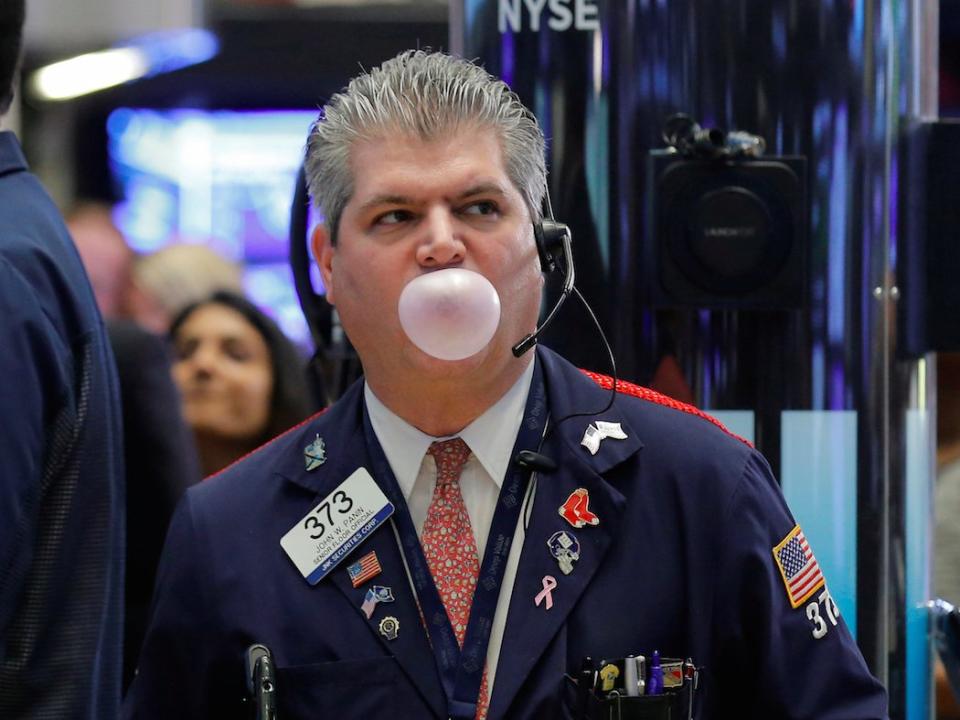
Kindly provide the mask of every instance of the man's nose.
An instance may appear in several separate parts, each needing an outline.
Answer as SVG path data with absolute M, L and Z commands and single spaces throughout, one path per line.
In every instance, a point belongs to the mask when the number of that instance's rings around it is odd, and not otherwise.
M 424 267 L 442 267 L 459 264 L 464 260 L 466 250 L 460 234 L 461 230 L 456 220 L 448 208 L 433 208 L 428 212 L 424 226 L 425 236 L 417 249 L 417 261 Z

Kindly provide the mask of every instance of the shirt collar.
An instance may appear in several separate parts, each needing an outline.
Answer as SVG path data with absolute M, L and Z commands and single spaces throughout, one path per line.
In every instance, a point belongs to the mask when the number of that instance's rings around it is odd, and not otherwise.
M 517 433 L 521 424 L 533 375 L 535 359 L 527 367 L 511 388 L 493 405 L 456 435 L 462 438 L 487 473 L 499 488 L 509 466 Z M 423 458 L 432 442 L 445 439 L 429 436 L 400 418 L 382 403 L 365 382 L 364 397 L 372 426 L 405 498 L 409 498 L 418 475 Z

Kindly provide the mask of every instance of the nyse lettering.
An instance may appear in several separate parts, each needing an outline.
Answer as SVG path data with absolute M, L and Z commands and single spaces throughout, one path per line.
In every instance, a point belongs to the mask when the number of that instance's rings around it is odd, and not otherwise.
M 599 30 L 598 10 L 594 0 L 498 0 L 498 28 L 500 33 L 518 32 L 526 28 L 537 33 L 543 22 L 551 30 L 559 32 L 570 30 L 595 31 Z

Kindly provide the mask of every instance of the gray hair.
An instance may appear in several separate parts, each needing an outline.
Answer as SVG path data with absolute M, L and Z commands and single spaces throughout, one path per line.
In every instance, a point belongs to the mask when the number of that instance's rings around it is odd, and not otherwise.
M 389 132 L 409 135 L 428 142 L 465 128 L 489 127 L 498 134 L 508 176 L 523 198 L 534 222 L 541 218 L 541 204 L 546 191 L 545 146 L 544 136 L 534 116 L 507 85 L 471 62 L 442 53 L 410 50 L 402 53 L 369 72 L 354 78 L 345 90 L 332 96 L 311 129 L 307 145 L 306 176 L 310 194 L 323 214 L 334 245 L 341 215 L 353 192 L 353 179 L 350 166 L 350 151 L 354 142 L 382 137 Z

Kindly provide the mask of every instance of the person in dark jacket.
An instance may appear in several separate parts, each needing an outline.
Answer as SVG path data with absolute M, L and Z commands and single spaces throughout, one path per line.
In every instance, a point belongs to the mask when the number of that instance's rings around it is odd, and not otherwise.
M 123 686 L 127 686 L 132 679 L 146 626 L 157 566 L 169 522 L 177 502 L 187 488 L 201 479 L 199 464 L 190 434 L 181 416 L 178 394 L 170 373 L 170 362 L 164 340 L 129 320 L 115 319 L 106 323 L 111 347 L 116 359 L 123 417 L 127 525 L 123 665 Z
M 538 324 L 543 273 L 554 263 L 536 239 L 558 234 L 541 220 L 546 184 L 543 134 L 534 116 L 505 85 L 468 60 L 411 50 L 356 78 L 326 105 L 308 140 L 306 177 L 326 222 L 314 229 L 313 244 L 326 293 L 363 365 L 364 375 L 330 409 L 187 492 L 175 513 L 161 562 L 156 599 L 137 674 L 123 706 L 127 720 L 235 717 L 246 689 L 245 659 L 255 642 L 272 651 L 278 718 L 287 719 L 389 717 L 393 720 L 582 720 L 593 686 L 609 700 L 610 717 L 622 691 L 638 693 L 638 679 L 627 683 L 630 656 L 649 657 L 648 693 L 637 716 L 763 720 L 880 720 L 887 716 L 886 692 L 869 671 L 763 456 L 696 409 L 640 387 L 582 371 L 545 347 L 520 352 Z M 657 691 L 681 682 L 684 657 L 702 668 L 694 707 L 670 708 Z M 681 659 L 665 672 L 655 655 Z
M 58 211 L 27 165 L 13 132 L 0 132 L 0 717 L 9 720 L 24 718 L 56 718 L 60 720 L 95 720 L 117 717 L 121 680 L 124 562 L 124 510 L 122 437 L 119 397 L 114 361 L 88 279 Z M 6 0 L 0 4 L 0 115 L 9 108 L 24 19 L 24 0 Z

